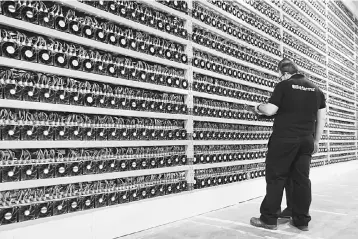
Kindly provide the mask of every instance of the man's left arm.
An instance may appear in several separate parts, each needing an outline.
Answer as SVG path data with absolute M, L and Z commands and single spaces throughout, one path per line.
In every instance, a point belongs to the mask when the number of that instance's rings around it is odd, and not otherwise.
M 272 116 L 276 114 L 279 109 L 282 100 L 283 94 L 282 82 L 278 83 L 280 84 L 277 84 L 270 98 L 268 103 L 259 104 L 259 105 L 255 107 L 257 113 L 261 115 Z

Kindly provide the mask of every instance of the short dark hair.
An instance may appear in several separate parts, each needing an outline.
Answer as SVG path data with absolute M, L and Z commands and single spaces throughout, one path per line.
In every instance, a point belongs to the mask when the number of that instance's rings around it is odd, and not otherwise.
M 278 70 L 281 71 L 282 74 L 286 73 L 286 72 L 290 74 L 296 74 L 298 72 L 298 68 L 296 64 L 291 60 L 287 58 L 283 58 L 278 64 Z

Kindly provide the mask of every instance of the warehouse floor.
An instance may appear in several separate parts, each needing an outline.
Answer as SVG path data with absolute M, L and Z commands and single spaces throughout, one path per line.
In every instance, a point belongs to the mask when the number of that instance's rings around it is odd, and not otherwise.
M 310 232 L 303 232 L 289 225 L 289 221 L 286 219 L 279 220 L 279 227 L 277 231 L 271 231 L 252 227 L 249 223 L 250 217 L 259 215 L 259 207 L 263 197 L 261 197 L 222 209 L 184 220 L 147 230 L 119 238 L 122 239 L 226 239 L 242 239 L 255 238 L 276 239 L 274 238 L 287 239 L 299 238 L 306 239 L 356 239 L 358 234 L 358 168 L 340 176 L 317 182 L 312 181 L 313 199 L 310 212 L 312 220 L 309 226 Z M 285 203 L 281 204 L 284 208 Z

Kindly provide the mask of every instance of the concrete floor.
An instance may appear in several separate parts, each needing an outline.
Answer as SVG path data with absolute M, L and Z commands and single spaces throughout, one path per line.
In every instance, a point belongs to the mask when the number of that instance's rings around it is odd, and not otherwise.
M 326 180 L 317 182 L 312 181 L 313 199 L 310 212 L 312 219 L 309 226 L 310 232 L 303 232 L 289 225 L 289 221 L 286 219 L 279 220 L 279 227 L 277 231 L 273 231 L 252 227 L 249 223 L 250 217 L 259 215 L 259 207 L 263 197 L 258 198 L 219 210 L 211 212 L 188 219 L 172 223 L 119 238 L 120 239 L 252 239 L 256 238 L 275 239 L 291 239 L 295 238 L 310 239 L 354 239 L 358 238 L 358 170 L 353 170 L 343 175 Z M 281 206 L 285 208 L 285 202 Z

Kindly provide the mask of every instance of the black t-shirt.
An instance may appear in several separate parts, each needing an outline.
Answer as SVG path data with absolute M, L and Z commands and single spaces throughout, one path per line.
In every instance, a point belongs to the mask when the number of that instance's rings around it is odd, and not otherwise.
M 326 107 L 325 97 L 322 91 L 314 84 L 308 80 L 301 74 L 295 74 L 289 79 L 278 83 L 275 88 L 269 101 L 271 103 L 279 107 L 275 117 L 272 136 L 287 137 L 307 136 L 315 133 L 315 124 L 317 117 L 317 111 Z

